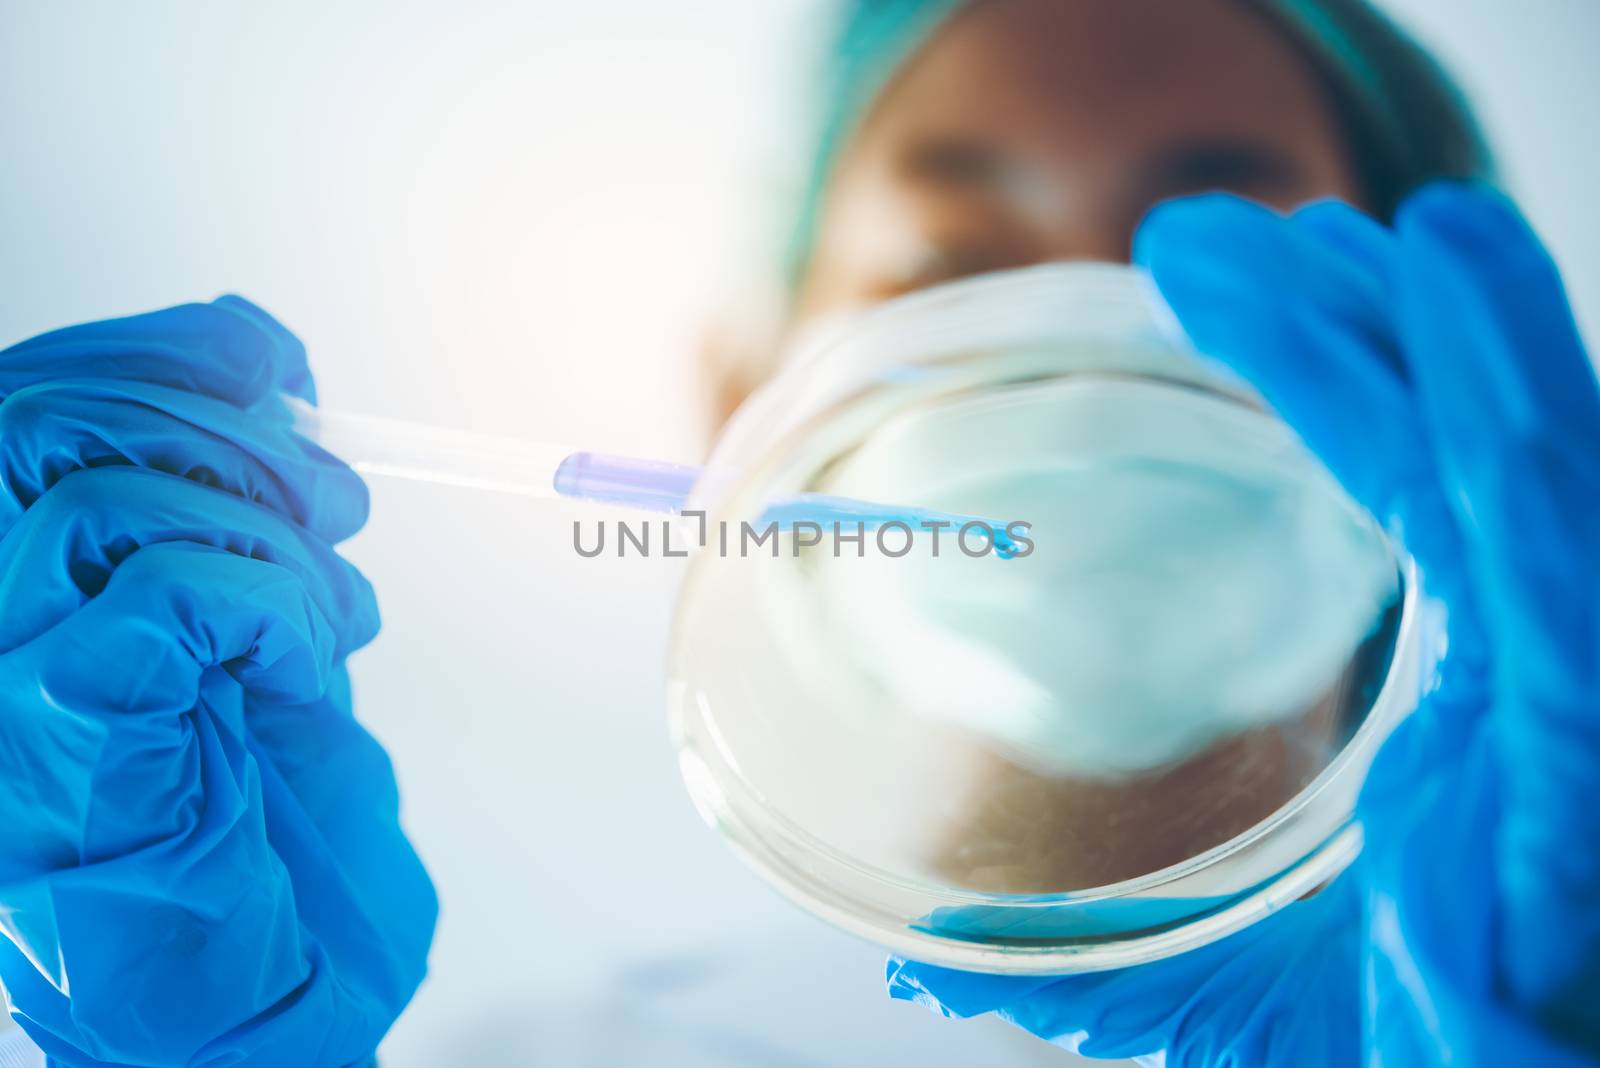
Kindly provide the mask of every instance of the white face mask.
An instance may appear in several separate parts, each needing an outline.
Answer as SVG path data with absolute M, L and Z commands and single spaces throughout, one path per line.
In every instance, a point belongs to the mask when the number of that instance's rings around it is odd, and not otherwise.
M 858 449 L 829 480 L 828 491 L 848 495 L 895 485 L 922 504 L 1031 523 L 1032 554 L 1016 560 L 965 557 L 948 531 L 936 557 L 926 535 L 904 559 L 818 557 L 814 605 L 838 649 L 881 686 L 886 700 L 985 737 L 1006 758 L 1040 774 L 1109 778 L 1177 762 L 1234 733 L 1301 714 L 1334 686 L 1354 652 L 1398 595 L 1395 561 L 1376 526 L 1353 506 L 1312 456 L 1258 412 L 1201 394 L 1134 378 L 1101 377 L 1019 389 L 1010 401 L 993 397 L 897 420 Z M 998 441 L 1028 443 L 1026 452 L 993 450 Z
M 1012 761 L 1043 774 L 1114 777 L 1176 762 L 1235 732 L 1297 716 L 1331 689 L 1399 592 L 1396 560 L 1385 537 L 1284 424 L 1255 407 L 1236 378 L 1194 356 L 1162 301 L 1135 271 L 1048 266 L 967 282 L 883 309 L 839 317 L 811 330 L 779 380 L 742 415 L 758 427 L 797 421 L 866 382 L 895 383 L 913 364 L 934 375 L 941 354 L 998 353 L 1040 373 L 1016 385 L 901 411 L 833 462 L 812 490 L 1033 524 L 1034 553 L 1022 560 L 967 559 L 946 531 L 937 560 L 925 533 L 902 560 L 814 553 L 813 575 L 774 595 L 799 599 L 772 612 L 808 619 L 825 637 L 807 656 L 817 672 L 836 656 L 904 712 L 962 727 Z M 819 642 L 794 630 L 790 646 Z

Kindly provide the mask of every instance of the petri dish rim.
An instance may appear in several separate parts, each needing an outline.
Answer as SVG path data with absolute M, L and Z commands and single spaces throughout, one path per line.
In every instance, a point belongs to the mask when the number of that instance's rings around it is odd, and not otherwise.
M 1003 894 L 942 886 L 880 868 L 827 843 L 775 809 L 729 754 L 719 758 L 728 778 L 719 778 L 692 740 L 692 718 L 707 713 L 680 691 L 669 700 L 672 735 L 695 806 L 739 854 L 791 900 L 840 927 L 906 955 L 939 964 L 1013 974 L 1045 974 L 1100 970 L 1163 957 L 1224 937 L 1315 888 L 1343 869 L 1360 850 L 1360 828 L 1349 813 L 1303 856 L 1260 881 L 1161 929 L 1093 938 L 987 941 L 955 938 L 914 927 L 869 896 L 840 886 L 816 868 L 823 861 L 833 873 L 923 899 L 928 909 L 971 906 L 1021 910 L 1058 909 L 1158 892 L 1262 843 L 1350 775 L 1363 772 L 1378 744 L 1412 708 L 1400 695 L 1416 643 L 1417 583 L 1414 563 L 1392 542 L 1399 586 L 1399 618 L 1380 686 L 1365 717 L 1318 775 L 1270 815 L 1231 838 L 1178 863 L 1116 883 L 1048 893 Z M 1171 376 L 1139 370 L 1076 367 L 1030 377 L 956 380 L 949 389 L 915 389 L 874 380 L 829 402 L 826 410 L 790 424 L 733 483 L 718 486 L 719 499 L 704 503 L 707 523 L 749 516 L 746 501 L 782 467 L 819 441 L 818 432 L 863 398 L 899 393 L 902 407 L 946 401 L 970 390 L 991 390 L 1043 379 L 1114 375 L 1145 380 L 1185 392 L 1198 391 L 1267 419 L 1274 420 L 1248 392 L 1186 375 Z M 673 675 L 683 637 L 684 612 L 680 601 L 669 642 L 669 674 L 675 692 L 685 684 Z M 946 354 L 928 366 L 952 366 L 983 358 L 984 353 Z M 691 559 L 680 597 L 691 597 L 702 561 Z

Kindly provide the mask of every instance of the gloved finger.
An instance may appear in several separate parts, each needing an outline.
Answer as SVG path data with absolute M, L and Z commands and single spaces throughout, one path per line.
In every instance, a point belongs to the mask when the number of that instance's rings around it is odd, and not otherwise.
M 1498 625 L 1496 643 L 1511 642 L 1500 677 L 1538 704 L 1565 704 L 1575 693 L 1600 697 L 1600 583 L 1600 384 L 1584 350 L 1554 264 L 1512 206 L 1500 197 L 1468 186 L 1440 183 L 1403 204 L 1397 223 L 1408 253 L 1399 291 L 1403 332 L 1416 369 L 1422 408 L 1447 487 L 1473 553 L 1474 576 Z
M 1164 1050 L 1168 1068 L 1222 1064 L 1355 1063 L 1359 1038 L 1358 911 L 1354 881 L 1343 877 L 1331 887 L 1219 942 L 1162 961 L 1114 971 L 1047 980 L 974 975 L 910 962 L 891 962 L 891 995 L 915 1001 L 947 1015 L 970 1016 L 991 1010 L 1034 1035 L 1093 1058 L 1140 1057 Z M 1315 1011 L 1301 1011 L 1296 991 L 1317 990 L 1320 1000 Z
M 333 543 L 351 535 L 365 522 L 369 500 L 365 485 L 349 467 L 293 433 L 286 420 L 243 412 L 229 404 L 201 394 L 135 381 L 112 379 L 66 379 L 39 383 L 14 392 L 0 404 L 0 535 L 60 478 L 77 469 L 128 464 L 180 476 L 236 494 L 282 514 Z
M 1290 216 L 1296 227 L 1315 236 L 1338 254 L 1389 284 L 1395 267 L 1394 262 L 1398 249 L 1393 233 L 1376 220 L 1348 204 L 1336 199 L 1321 199 L 1296 209 Z M 1403 379 L 1407 373 L 1401 366 L 1398 370 Z
M 1322 207 L 1309 215 L 1315 222 L 1288 219 L 1236 197 L 1212 195 L 1171 202 L 1154 210 L 1138 232 L 1135 251 L 1199 350 L 1243 375 L 1296 431 L 1355 499 L 1400 538 L 1417 562 L 1427 584 L 1457 612 L 1462 644 L 1480 646 L 1460 562 L 1460 544 L 1406 374 L 1397 331 L 1390 308 L 1391 280 L 1376 267 L 1381 237 L 1350 208 Z M 1349 231 L 1345 244 L 1368 250 L 1353 258 L 1323 236 L 1336 225 Z
M 248 700 L 296 702 L 322 698 L 334 671 L 333 628 L 301 579 L 281 566 L 202 545 L 172 542 L 143 547 L 123 561 L 99 596 L 36 639 L 0 657 L 0 688 L 8 713 L 0 725 L 0 813 L 27 813 L 29 835 L 8 835 L 0 846 L 0 883 L 7 938 L 0 941 L 0 982 L 33 1036 L 66 1062 L 88 1064 L 223 1063 L 344 1065 L 368 1052 L 421 977 L 412 938 L 395 938 L 387 920 L 431 929 L 431 906 L 397 918 L 400 902 L 362 910 L 328 845 L 304 828 L 271 766 L 262 763 L 248 731 Z M 412 870 L 402 867 L 395 886 L 409 906 Z
M 1264 208 L 1233 197 L 1209 196 L 1164 204 L 1152 212 L 1137 234 L 1136 254 L 1200 351 L 1243 375 L 1299 433 L 1357 499 L 1381 516 L 1393 511 L 1398 479 L 1426 478 L 1426 468 L 1396 475 L 1392 463 L 1377 464 L 1375 454 L 1426 460 L 1407 387 L 1398 371 L 1397 343 L 1385 309 L 1383 280 L 1337 254 L 1320 240 Z
M 1428 188 L 1403 204 L 1396 226 L 1408 252 L 1399 290 L 1403 332 L 1414 355 L 1418 393 L 1464 539 L 1494 650 L 1494 719 L 1502 764 L 1503 794 L 1497 849 L 1503 916 L 1501 950 L 1507 981 L 1522 1003 L 1569 1022 L 1590 1018 L 1600 987 L 1600 828 L 1600 585 L 1600 384 L 1584 350 L 1555 266 L 1517 211 L 1500 196 L 1469 186 L 1445 184 Z
M 1403 302 L 1402 327 L 1420 339 L 1453 341 L 1464 346 L 1458 354 L 1424 351 L 1429 367 L 1452 366 L 1461 372 L 1459 399 L 1476 401 L 1475 414 L 1492 410 L 1501 417 L 1500 425 L 1478 429 L 1503 434 L 1506 444 L 1522 444 L 1513 436 L 1600 449 L 1600 392 L 1554 261 L 1515 206 L 1500 193 L 1468 183 L 1438 182 L 1422 189 L 1400 206 L 1395 225 L 1411 266 L 1402 295 L 1417 302 Z M 1455 316 L 1443 316 L 1442 301 L 1457 300 Z M 1458 383 L 1439 382 L 1439 389 Z
M 1244 372 L 1282 367 L 1297 372 L 1291 384 L 1311 379 L 1328 386 L 1350 376 L 1385 406 L 1409 404 L 1399 343 L 1388 309 L 1390 280 L 1381 250 L 1383 238 L 1357 210 L 1335 202 L 1320 202 L 1287 217 L 1256 203 L 1228 194 L 1209 194 L 1164 202 L 1150 212 L 1136 234 L 1134 251 L 1201 350 Z M 1298 351 L 1308 340 L 1325 342 L 1332 331 L 1341 340 L 1342 362 L 1320 360 L 1301 367 Z M 1213 354 L 1206 340 L 1230 341 L 1246 337 L 1256 342 L 1238 356 L 1226 351 Z M 1263 352 L 1262 340 L 1274 340 L 1276 351 Z M 1220 302 L 1201 304 L 1206 295 Z
M 339 557 L 329 545 L 294 523 L 257 504 L 188 480 L 139 468 L 105 467 L 77 471 L 65 477 L 25 512 L 0 543 L 0 652 L 13 649 L 60 622 L 100 592 L 121 562 L 142 546 L 171 541 L 196 542 L 281 565 L 299 578 L 334 628 L 337 655 L 341 658 L 372 639 L 378 628 L 378 615 L 371 587 L 355 568 Z
M 209 304 L 187 304 L 135 316 L 77 325 L 45 333 L 0 351 L 0 398 L 39 382 L 63 378 L 110 378 L 141 381 L 201 393 L 243 408 L 275 399 L 280 392 L 314 401 L 315 395 L 303 345 L 267 313 L 239 296 L 225 296 Z

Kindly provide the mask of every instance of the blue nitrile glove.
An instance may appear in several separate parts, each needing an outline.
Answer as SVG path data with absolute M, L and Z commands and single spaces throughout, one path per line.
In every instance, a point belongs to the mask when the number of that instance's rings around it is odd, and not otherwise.
M 1368 840 L 1362 858 L 1329 888 L 1245 931 L 1191 954 L 1119 972 L 1051 980 L 988 978 L 892 960 L 890 990 L 956 1016 L 996 1011 L 1038 1035 L 1101 1057 L 1164 1053 L 1168 1068 L 1195 1065 L 1578 1065 L 1600 1060 L 1600 394 L 1552 262 L 1511 204 L 1480 188 L 1441 183 L 1411 197 L 1390 230 L 1339 204 L 1318 204 L 1286 219 L 1232 197 L 1206 196 L 1159 207 L 1140 231 L 1136 252 L 1199 347 L 1253 382 L 1363 504 L 1386 522 L 1418 561 L 1424 588 L 1444 625 L 1434 633 L 1443 654 L 1429 693 L 1379 753 L 1358 807 Z
M 369 584 L 330 548 L 366 519 L 367 493 L 355 473 L 287 430 L 279 392 L 312 398 L 303 347 L 265 313 L 237 297 L 48 333 L 0 353 L 0 837 L 0 974 L 13 1017 L 58 1065 L 335 1066 L 365 1063 L 422 978 L 437 907 L 431 884 L 398 826 L 396 785 L 385 753 L 353 718 L 344 658 L 375 635 L 379 620 Z

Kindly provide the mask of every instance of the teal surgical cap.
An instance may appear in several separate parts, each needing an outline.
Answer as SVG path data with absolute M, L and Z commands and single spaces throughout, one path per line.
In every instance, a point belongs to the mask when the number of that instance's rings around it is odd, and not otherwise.
M 1333 87 L 1365 189 L 1378 215 L 1387 218 L 1407 192 L 1434 177 L 1492 179 L 1492 162 L 1476 122 L 1460 91 L 1427 53 L 1365 0 L 1242 0 L 1275 20 L 1307 51 Z M 785 255 L 790 286 L 798 284 L 809 264 L 828 181 L 840 152 L 892 76 L 950 15 L 980 0 L 845 0 L 821 70 L 817 141 L 803 189 L 801 209 Z

